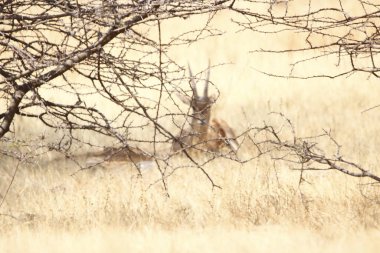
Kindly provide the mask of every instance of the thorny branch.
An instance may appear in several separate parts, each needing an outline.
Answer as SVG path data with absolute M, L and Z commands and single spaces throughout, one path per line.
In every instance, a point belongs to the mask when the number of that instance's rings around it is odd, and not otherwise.
M 332 78 L 357 72 L 367 73 L 375 77 L 379 77 L 380 71 L 379 61 L 380 57 L 380 27 L 379 23 L 380 6 L 377 0 L 356 0 L 352 1 L 338 0 L 327 1 L 309 0 L 260 1 L 244 0 L 237 3 L 231 8 L 243 18 L 234 18 L 234 22 L 243 30 L 258 33 L 263 33 L 269 36 L 273 34 L 296 35 L 296 43 L 291 45 L 287 44 L 278 49 L 274 49 L 273 46 L 251 51 L 255 53 L 263 52 L 270 53 L 290 53 L 300 56 L 301 60 L 295 60 L 288 76 L 303 78 L 322 77 L 328 77 Z M 335 74 L 319 73 L 308 73 L 294 74 L 295 68 L 299 67 L 302 71 L 302 66 L 307 62 L 322 60 L 328 58 L 336 59 L 336 64 L 341 69 Z M 311 57 L 301 57 L 308 52 L 312 52 Z M 268 73 L 277 75 L 276 73 Z
M 188 107 L 184 110 L 173 94 L 178 93 L 191 98 L 189 81 L 184 68 L 170 58 L 168 52 L 171 47 L 190 44 L 210 36 L 222 35 L 222 31 L 212 28 L 210 22 L 217 11 L 226 10 L 239 14 L 233 20 L 241 30 L 268 34 L 293 33 L 303 37 L 303 42 L 291 47 L 281 49 L 265 48 L 257 51 L 271 53 L 302 53 L 312 50 L 317 56 L 295 61 L 291 72 L 306 62 L 336 55 L 337 65 L 348 62 L 339 73 L 333 75 L 308 73 L 297 78 L 326 77 L 332 78 L 357 72 L 365 72 L 379 78 L 380 31 L 379 26 L 380 5 L 376 1 L 358 0 L 362 9 L 353 9 L 348 1 L 336 0 L 323 4 L 319 1 L 286 0 L 196 1 L 164 1 L 154 0 L 146 1 L 90 0 L 85 3 L 68 0 L 53 1 L 49 0 L 25 1 L 6 1 L 0 5 L 0 149 L 1 157 L 12 157 L 21 161 L 27 145 L 38 156 L 52 150 L 62 152 L 68 158 L 73 158 L 75 153 L 83 147 L 98 149 L 116 145 L 109 156 L 116 155 L 137 146 L 154 152 L 144 152 L 145 157 L 153 157 L 162 174 L 162 181 L 181 166 L 172 165 L 172 154 L 162 156 L 159 149 L 178 139 L 174 133 L 182 131 L 191 115 Z M 379 182 L 379 177 L 359 165 L 344 158 L 339 154 L 340 148 L 329 131 L 315 139 L 326 138 L 336 146 L 337 152 L 332 156 L 326 155 L 312 139 L 298 138 L 290 121 L 285 120 L 292 130 L 292 140 L 285 141 L 278 130 L 268 124 L 261 128 L 254 127 L 246 129 L 238 137 L 242 143 L 250 141 L 253 145 L 253 155 L 248 159 L 242 160 L 226 152 L 213 152 L 201 149 L 201 145 L 185 147 L 183 152 L 192 164 L 203 172 L 214 187 L 218 187 L 204 168 L 206 164 L 220 157 L 243 163 L 263 155 L 300 165 L 302 171 L 319 170 L 336 170 L 353 177 L 366 177 Z M 166 40 L 161 35 L 167 20 L 184 19 L 197 14 L 209 15 L 207 23 Z M 31 119 L 30 126 L 45 129 L 38 138 L 23 137 L 15 123 L 25 118 Z M 206 153 L 206 158 L 201 162 L 189 153 L 187 149 L 193 149 Z M 100 143 L 95 135 L 105 137 Z M 83 170 L 91 167 L 78 164 Z M 267 74 L 280 76 L 275 73 Z
M 35 156 L 41 155 L 50 150 L 61 152 L 68 158 L 74 158 L 75 154 L 85 146 L 88 149 L 102 149 L 111 146 L 113 155 L 117 155 L 133 147 L 141 146 L 145 150 L 155 150 L 151 153 L 143 152 L 146 157 L 155 157 L 168 164 L 167 158 L 162 158 L 158 146 L 168 146 L 175 137 L 173 133 L 180 130 L 178 122 L 189 116 L 188 111 L 178 104 L 173 91 L 186 93 L 185 70 L 168 56 L 169 47 L 192 43 L 210 36 L 221 35 L 220 31 L 211 28 L 210 21 L 216 12 L 227 7 L 227 0 L 211 1 L 107 1 L 91 0 L 84 3 L 69 0 L 57 1 L 19 1 L 6 1 L 0 8 L 0 65 L 0 148 L 2 156 L 17 159 L 23 151 L 24 146 L 19 143 L 30 143 L 30 147 L 35 146 L 28 134 L 18 131 L 17 121 L 28 118 L 28 124 L 45 130 L 37 141 L 46 150 L 36 149 Z M 184 19 L 197 14 L 209 15 L 209 19 L 202 25 L 165 40 L 161 38 L 161 30 L 166 30 L 166 20 L 177 19 Z M 209 179 L 213 187 L 216 185 L 206 171 L 200 168 Z M 76 163 L 82 169 L 92 167 Z M 87 138 L 92 135 L 103 137 Z M 157 30 L 160 34 L 157 39 Z
M 368 178 L 380 184 L 380 177 L 369 170 L 354 162 L 347 160 L 341 153 L 341 146 L 334 138 L 330 131 L 323 130 L 321 135 L 304 138 L 297 137 L 294 126 L 290 120 L 280 113 L 275 113 L 284 121 L 284 126 L 277 128 L 266 124 L 261 128 L 256 128 L 254 136 L 251 140 L 262 154 L 268 154 L 273 160 L 282 161 L 290 164 L 291 166 L 298 165 L 301 172 L 301 177 L 303 172 L 308 171 L 322 171 L 335 170 L 353 177 Z M 321 143 L 326 143 L 329 145 L 325 145 L 321 149 Z M 331 155 L 327 154 L 331 151 Z M 289 132 L 286 134 L 283 132 Z

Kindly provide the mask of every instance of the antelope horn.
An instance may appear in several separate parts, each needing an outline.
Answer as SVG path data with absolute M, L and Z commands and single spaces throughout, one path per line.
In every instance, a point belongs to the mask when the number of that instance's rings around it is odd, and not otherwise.
M 210 69 L 210 62 L 209 60 L 207 74 L 206 76 L 204 88 L 204 93 L 203 93 L 206 98 L 208 97 L 208 87 L 209 83 Z
M 196 83 L 195 83 L 193 75 L 189 64 L 188 63 L 188 68 L 190 76 L 190 82 L 191 88 L 193 92 L 194 96 L 198 96 L 196 87 Z

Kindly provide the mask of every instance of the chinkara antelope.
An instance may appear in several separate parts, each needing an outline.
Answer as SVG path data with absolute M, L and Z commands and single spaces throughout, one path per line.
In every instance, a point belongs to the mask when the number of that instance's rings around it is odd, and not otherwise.
M 234 132 L 227 122 L 221 119 L 213 118 L 210 122 L 212 111 L 212 106 L 216 100 L 214 96 L 209 96 L 208 92 L 210 71 L 210 67 L 208 67 L 206 78 L 203 85 L 196 81 L 189 65 L 190 83 L 192 94 L 191 98 L 184 96 L 178 95 L 182 102 L 190 106 L 193 114 L 189 115 L 190 128 L 186 130 L 182 130 L 175 140 L 173 141 L 172 148 L 173 153 L 184 149 L 193 148 L 198 150 L 217 151 L 226 146 L 236 153 L 239 146 L 236 140 L 236 137 Z
M 209 96 L 208 91 L 210 70 L 210 66 L 207 71 L 207 75 L 203 85 L 196 81 L 189 66 L 190 82 L 192 93 L 192 98 L 177 94 L 181 101 L 191 107 L 191 111 L 186 120 L 191 123 L 188 129 L 183 129 L 174 139 L 172 143 L 171 150 L 166 152 L 170 155 L 180 153 L 184 150 L 190 151 L 194 150 L 198 150 L 216 152 L 224 147 L 228 147 L 236 154 L 239 147 L 233 130 L 225 120 L 212 117 L 212 106 L 216 100 L 214 96 Z M 151 166 L 154 156 L 138 148 L 128 146 L 119 148 L 112 147 L 106 148 L 102 151 L 88 152 L 74 157 L 85 157 L 87 161 L 92 160 L 102 159 L 102 161 L 115 162 L 124 162 L 129 161 L 140 166 Z

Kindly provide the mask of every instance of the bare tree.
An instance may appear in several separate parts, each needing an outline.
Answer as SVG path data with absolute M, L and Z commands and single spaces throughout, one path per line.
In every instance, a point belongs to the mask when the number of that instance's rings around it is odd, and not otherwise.
M 75 159 L 84 146 L 95 149 L 91 155 L 107 160 L 130 159 L 140 170 L 145 164 L 137 164 L 143 161 L 154 161 L 159 166 L 158 160 L 170 167 L 170 155 L 163 156 L 160 152 L 160 147 L 165 145 L 170 148 L 172 142 L 179 138 L 174 135 L 186 125 L 178 122 L 179 118 L 186 121 L 192 114 L 179 105 L 173 93 L 181 93 L 185 96 L 191 92 L 191 85 L 185 69 L 170 58 L 167 53 L 172 46 L 191 43 L 209 36 L 220 35 L 220 31 L 211 28 L 209 24 L 216 12 L 230 7 L 231 2 L 226 0 L 214 1 L 166 1 L 158 0 L 144 1 L 90 0 L 86 1 L 52 0 L 20 1 L 5 1 L 0 7 L 0 65 L 0 155 L 15 158 L 21 162 L 53 150 L 64 153 L 65 157 Z M 203 25 L 164 41 L 161 36 L 167 20 L 185 18 L 200 14 L 208 15 L 209 19 Z M 15 129 L 15 120 L 29 118 L 28 125 L 38 127 L 42 126 L 55 130 L 49 133 L 41 132 L 39 136 L 23 136 Z M 186 156 L 194 166 L 202 171 L 214 186 L 214 182 L 203 168 L 204 164 L 225 154 L 214 151 L 206 161 L 198 161 L 184 150 Z M 104 142 L 96 141 L 103 138 L 83 138 L 94 135 L 103 137 Z M 165 182 L 166 170 L 158 167 Z M 82 169 L 94 166 L 88 166 L 77 163 Z M 217 89 L 210 81 L 210 89 Z M 87 150 L 83 155 L 88 156 Z
M 282 49 L 274 50 L 270 47 L 252 51 L 254 52 L 285 53 L 301 54 L 301 59 L 295 61 L 289 75 L 297 78 L 326 77 L 332 78 L 359 72 L 364 72 L 379 78 L 380 27 L 379 22 L 380 4 L 375 0 L 338 0 L 326 1 L 310 0 L 306 1 L 300 0 L 281 0 L 259 1 L 245 0 L 241 1 L 235 1 L 231 8 L 242 16 L 234 21 L 240 26 L 242 30 L 269 34 L 296 34 L 298 43 L 289 48 L 289 45 L 284 45 Z M 317 73 L 306 73 L 294 75 L 293 70 L 299 66 L 301 69 L 305 62 L 322 60 L 328 57 L 335 57 L 338 68 L 335 74 Z M 314 53 L 308 58 L 302 58 L 302 54 L 309 51 Z M 267 73 L 271 75 L 279 75 L 276 73 Z
M 280 35 L 292 35 L 295 39 L 293 44 L 284 44 L 278 49 L 273 49 L 273 44 L 268 43 L 268 47 L 259 49 L 252 49 L 251 53 L 286 54 L 292 53 L 294 60 L 290 66 L 288 74 L 282 74 L 272 70 L 268 71 L 258 70 L 270 76 L 291 78 L 308 79 L 319 77 L 334 78 L 360 73 L 378 78 L 380 73 L 379 63 L 380 57 L 380 25 L 379 21 L 380 5 L 377 0 L 340 0 L 326 1 L 310 0 L 306 1 L 298 0 L 277 0 L 263 1 L 243 0 L 231 2 L 230 9 L 239 14 L 233 21 L 240 27 L 240 31 L 265 34 L 269 37 L 273 35 L 273 39 Z M 271 159 L 289 163 L 301 171 L 300 184 L 303 180 L 304 171 L 312 171 L 335 170 L 354 177 L 367 178 L 376 182 L 380 182 L 380 177 L 370 170 L 344 157 L 341 153 L 341 147 L 330 132 L 323 130 L 322 135 L 305 138 L 299 138 L 290 120 L 280 114 L 291 133 L 292 137 L 288 139 L 281 134 L 284 129 L 265 124 L 263 127 L 256 128 L 255 133 L 249 137 L 260 155 L 269 154 Z M 319 61 L 326 63 L 326 58 L 335 59 L 335 64 L 331 67 L 332 73 L 318 72 L 318 67 L 313 72 L 304 72 L 303 67 L 310 62 L 314 64 Z M 320 143 L 329 143 L 326 147 Z
M 206 37 L 220 34 L 220 32 L 209 27 L 209 22 L 217 11 L 226 10 L 240 14 L 232 20 L 242 29 L 265 34 L 295 32 L 304 39 L 299 48 L 285 48 L 281 50 L 264 49 L 259 51 L 278 53 L 315 51 L 317 55 L 294 63 L 294 67 L 309 60 L 335 55 L 338 63 L 348 58 L 351 67 L 329 78 L 361 71 L 378 77 L 379 21 L 380 6 L 373 0 L 357 0 L 363 10 L 354 12 L 347 6 L 350 1 L 336 0 L 321 6 L 320 1 L 285 0 L 281 1 L 225 0 L 214 1 L 160 0 L 139 1 L 97 0 L 80 1 L 60 0 L 14 1 L 6 0 L 0 7 L 0 65 L 0 141 L 6 147 L 0 150 L 3 155 L 15 157 L 21 161 L 25 160 L 24 153 L 11 149 L 33 143 L 34 151 L 47 152 L 46 148 L 65 152 L 69 156 L 69 150 L 78 144 L 99 147 L 92 138 L 82 139 L 83 131 L 105 136 L 116 146 L 106 159 L 120 152 L 133 156 L 140 155 L 150 158 L 159 158 L 168 166 L 168 157 L 160 157 L 156 145 L 169 145 L 173 141 L 182 142 L 173 134 L 172 127 L 177 126 L 176 132 L 185 126 L 177 123 L 177 118 L 187 119 L 192 117 L 190 112 L 181 110 L 173 95 L 176 91 L 185 95 L 192 91 L 184 68 L 172 60 L 167 53 L 171 46 L 191 43 Z M 276 131 L 267 126 L 263 129 L 276 140 L 268 139 L 264 143 L 288 149 L 302 159 L 315 161 L 337 169 L 337 162 L 353 166 L 341 158 L 328 159 L 317 154 L 309 144 L 303 144 L 298 141 L 287 145 L 280 139 L 276 139 Z M 55 136 L 54 143 L 40 144 L 46 137 L 43 133 L 33 139 L 20 139 L 12 128 L 16 116 L 31 118 L 53 129 L 60 130 Z M 209 20 L 201 27 L 164 41 L 160 35 L 166 20 L 189 17 L 198 14 L 209 14 Z M 214 183 L 202 166 L 213 159 L 222 156 L 231 158 L 215 151 L 206 161 L 198 162 L 184 150 L 184 152 L 194 166 L 198 168 Z M 134 149 L 135 144 L 151 146 L 153 151 L 149 153 Z M 304 78 L 319 76 L 308 73 Z M 261 147 L 257 141 L 253 141 L 256 147 Z M 187 89 L 182 85 L 187 79 Z M 132 135 L 136 131 L 145 134 Z M 165 179 L 165 170 L 160 170 Z M 259 150 L 259 155 L 266 153 Z
M 218 1 L 206 4 L 202 1 L 89 1 L 82 4 L 76 1 L 6 1 L 1 7 L 1 54 L 0 87 L 2 108 L 0 114 L 0 137 L 5 137 L 16 115 L 38 119 L 48 126 L 54 128 L 74 130 L 79 129 L 88 130 L 113 137 L 124 143 L 125 130 L 142 127 L 150 123 L 167 138 L 171 138 L 171 134 L 156 120 L 162 109 L 161 100 L 154 100 L 157 93 L 162 100 L 162 92 L 169 96 L 180 80 L 180 76 L 173 77 L 170 73 L 179 72 L 183 70 L 166 56 L 166 51 L 172 45 L 181 43 L 181 38 L 174 38 L 168 43 L 161 42 L 160 34 L 145 33 L 141 32 L 153 28 L 160 28 L 160 20 L 185 17 L 189 15 L 214 12 L 222 8 L 225 1 Z M 101 102 L 108 101 L 116 107 L 113 117 L 104 114 L 102 108 L 88 102 L 88 96 L 98 96 Z M 70 104 L 45 94 L 48 92 L 62 92 L 69 96 Z M 193 36 L 189 35 L 187 43 L 192 41 L 192 37 L 198 39 L 215 32 L 209 30 L 193 31 Z M 132 115 L 141 117 L 140 124 L 130 125 L 128 118 Z M 152 97 L 140 95 L 148 91 L 153 93 Z
M 272 125 L 265 124 L 261 127 L 256 127 L 249 135 L 249 139 L 254 146 L 258 153 L 258 156 L 267 155 L 274 161 L 284 162 L 290 165 L 292 169 L 300 171 L 300 176 L 299 183 L 305 182 L 304 173 L 309 171 L 337 171 L 349 176 L 361 178 L 366 178 L 380 184 L 380 177 L 369 169 L 364 167 L 359 164 L 344 157 L 342 153 L 342 147 L 334 137 L 331 131 L 324 130 L 320 135 L 304 137 L 302 138 L 297 136 L 295 127 L 292 122 L 281 113 L 271 113 L 272 116 L 279 117 L 281 126 L 276 128 Z

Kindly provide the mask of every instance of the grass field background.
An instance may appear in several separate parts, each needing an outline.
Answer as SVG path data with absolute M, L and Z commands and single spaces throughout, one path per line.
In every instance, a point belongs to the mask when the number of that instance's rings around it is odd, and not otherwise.
M 377 252 L 380 246 L 379 186 L 368 184 L 367 180 L 349 177 L 337 172 L 315 172 L 306 174 L 307 183 L 298 186 L 299 172 L 288 165 L 276 163 L 264 157 L 245 164 L 222 160 L 215 161 L 205 168 L 222 189 L 212 189 L 204 175 L 198 170 L 187 168 L 179 170 L 168 179 L 168 198 L 161 184 L 157 182 L 159 174 L 155 169 L 144 171 L 142 177 L 138 177 L 135 169 L 129 163 L 111 164 L 104 168 L 72 174 L 76 169 L 65 163 L 43 163 L 20 168 L 0 212 L 0 252 L 254 252 Z M 206 69 L 209 58 L 213 67 L 210 79 L 220 89 L 221 96 L 214 108 L 213 114 L 228 121 L 239 132 L 252 125 L 261 126 L 263 122 L 272 120 L 268 112 L 281 112 L 293 121 L 297 136 L 309 136 L 319 134 L 325 129 L 330 130 L 342 146 L 343 155 L 380 175 L 378 152 L 380 141 L 378 133 L 380 109 L 362 112 L 379 103 L 380 86 L 375 78 L 360 74 L 334 79 L 320 78 L 304 80 L 269 77 L 259 71 L 281 74 L 289 74 L 289 64 L 300 57 L 307 57 L 312 55 L 273 55 L 247 52 L 271 45 L 275 48 L 283 46 L 295 47 L 304 43 L 293 36 L 270 36 L 245 32 L 230 32 L 222 36 L 210 38 L 189 46 L 177 47 L 170 52 L 172 57 L 185 67 L 189 62 L 195 71 Z M 335 66 L 337 59 L 332 57 L 322 60 L 309 62 L 295 69 L 295 74 L 304 76 L 314 73 L 333 74 L 347 66 L 344 60 L 339 67 Z M 204 23 L 207 17 L 195 17 L 163 25 L 167 38 L 179 31 Z M 8 162 L 0 174 L 1 184 L 1 195 L 5 192 L 16 164 Z M 223 12 L 214 18 L 214 25 L 232 31 L 236 28 L 228 21 L 232 18 Z M 240 156 L 251 151 L 243 147 Z M 28 126 L 19 124 L 21 131 Z

